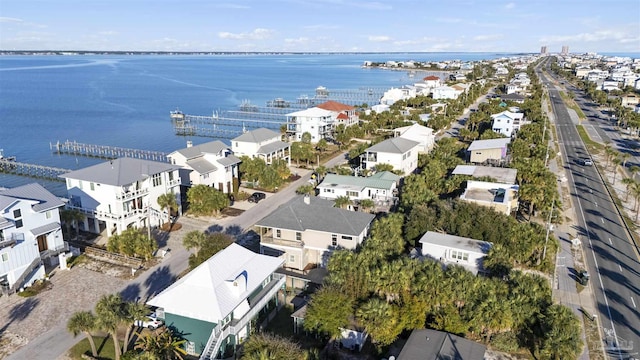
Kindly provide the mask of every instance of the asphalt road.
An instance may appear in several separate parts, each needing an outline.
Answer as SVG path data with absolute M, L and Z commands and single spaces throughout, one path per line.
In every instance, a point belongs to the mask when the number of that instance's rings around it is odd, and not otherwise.
M 569 174 L 569 185 L 577 215 L 577 231 L 586 249 L 588 268 L 591 275 L 590 285 L 593 290 L 601 326 L 605 335 L 605 349 L 609 356 L 615 359 L 628 359 L 636 356 L 640 350 L 640 314 L 637 307 L 640 303 L 640 266 L 638 253 L 599 175 L 595 166 L 584 166 L 578 161 L 589 156 L 564 103 L 553 83 L 543 75 L 541 77 L 548 90 L 556 120 L 557 133 L 565 166 Z

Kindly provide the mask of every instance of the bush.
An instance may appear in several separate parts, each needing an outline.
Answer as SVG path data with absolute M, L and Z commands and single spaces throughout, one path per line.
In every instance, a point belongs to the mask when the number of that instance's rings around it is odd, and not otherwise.
M 505 352 L 512 353 L 516 352 L 519 348 L 519 343 L 515 332 L 506 332 L 504 333 L 500 333 L 495 335 L 491 337 L 490 343 L 492 348 L 499 351 Z

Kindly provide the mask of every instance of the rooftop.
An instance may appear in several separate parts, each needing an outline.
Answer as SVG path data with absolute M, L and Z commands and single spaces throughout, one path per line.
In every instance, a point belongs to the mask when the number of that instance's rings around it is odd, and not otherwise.
M 476 140 L 471 143 L 467 150 L 469 151 L 490 149 L 505 148 L 510 142 L 511 138 L 496 138 L 498 139 L 480 140 Z
M 139 159 L 125 157 L 112 160 L 60 175 L 63 178 L 74 179 L 108 185 L 115 186 L 123 186 L 147 179 L 153 175 L 178 169 L 178 166 L 165 163 Z
M 494 179 L 498 182 L 508 184 L 515 184 L 517 176 L 517 169 L 507 168 L 486 166 L 466 165 L 458 165 L 452 172 L 453 175 L 468 175 L 472 176 L 476 178 L 483 177 L 490 177 Z
M 445 246 L 462 250 L 466 250 L 471 252 L 487 254 L 492 244 L 489 242 L 447 234 L 429 231 L 423 235 L 419 241 L 422 244 L 426 243 L 431 244 Z
M 280 134 L 272 130 L 265 128 L 259 128 L 254 130 L 248 131 L 237 137 L 231 140 L 233 141 L 255 143 L 260 143 L 264 141 L 276 138 L 280 139 Z
M 365 151 L 372 152 L 379 152 L 390 153 L 403 154 L 410 150 L 419 145 L 419 142 L 418 142 L 400 137 L 395 137 L 383 141 L 370 147 Z

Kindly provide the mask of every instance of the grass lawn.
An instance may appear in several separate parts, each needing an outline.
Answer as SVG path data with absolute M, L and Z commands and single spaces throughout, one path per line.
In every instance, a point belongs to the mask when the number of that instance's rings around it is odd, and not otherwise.
M 582 125 L 576 125 L 576 127 L 581 138 L 587 147 L 590 153 L 591 152 L 599 153 L 604 147 L 602 144 L 593 141 L 588 135 L 586 131 Z
M 115 359 L 115 355 L 113 341 L 110 335 L 103 336 L 105 337 L 97 336 L 93 336 L 95 344 L 97 349 L 98 355 L 98 359 L 103 360 L 110 360 Z M 81 360 L 83 354 L 91 356 L 91 349 L 90 344 L 86 337 L 81 340 L 69 350 L 69 356 L 73 359 Z

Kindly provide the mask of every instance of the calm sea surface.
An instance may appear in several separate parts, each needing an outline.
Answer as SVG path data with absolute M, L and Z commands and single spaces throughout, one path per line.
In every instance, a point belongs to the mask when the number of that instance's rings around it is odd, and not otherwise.
M 414 53 L 408 54 L 252 55 L 183 56 L 0 56 L 0 149 L 4 149 L 5 156 L 15 156 L 22 162 L 73 169 L 85 167 L 104 160 L 52 154 L 49 144 L 69 139 L 80 142 L 168 152 L 185 147 L 187 139 L 197 144 L 213 140 L 200 137 L 187 138 L 174 135 L 168 112 L 177 108 L 188 114 L 208 115 L 217 110 L 233 110 L 246 99 L 255 105 L 264 106 L 267 101 L 278 97 L 293 101 L 301 95 L 313 96 L 316 87 L 324 86 L 331 90 L 357 89 L 363 87 L 395 87 L 414 82 L 405 72 L 360 68 L 364 61 L 409 60 L 423 61 L 491 59 L 509 55 L 490 53 Z M 0 187 L 11 187 L 37 181 L 61 197 L 65 193 L 63 184 L 0 174 Z

